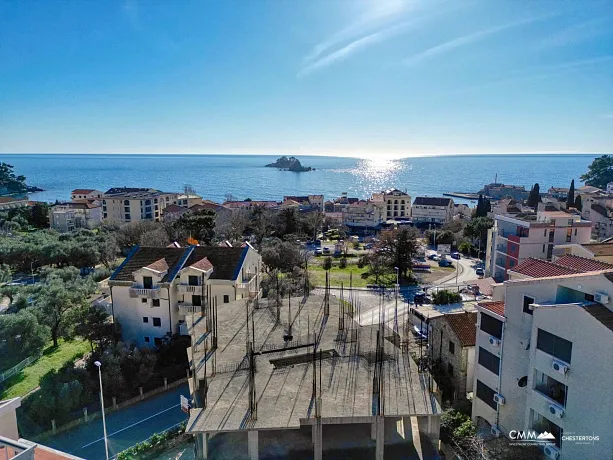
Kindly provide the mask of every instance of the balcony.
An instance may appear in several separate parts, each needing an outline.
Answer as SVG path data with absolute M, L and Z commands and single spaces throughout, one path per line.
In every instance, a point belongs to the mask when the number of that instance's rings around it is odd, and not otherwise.
M 256 273 L 246 273 L 242 280 L 243 281 L 238 281 L 236 286 L 238 290 L 243 291 L 247 291 L 251 292 L 253 291 L 257 291 L 256 281 L 257 281 Z
M 496 250 L 499 252 L 505 253 L 506 255 L 507 251 L 507 245 L 500 244 L 496 246 Z
M 178 334 L 184 336 L 190 335 L 189 334 L 188 328 L 186 322 L 181 320 L 178 324 Z
M 194 285 L 186 284 L 180 283 L 182 284 L 177 284 L 177 293 L 180 294 L 194 294 L 201 295 L 202 291 L 202 286 L 200 285 Z
M 567 390 L 567 386 L 545 374 L 537 370 L 536 374 L 537 382 L 535 386 L 534 391 L 545 397 L 550 401 L 559 405 L 565 408 Z
M 140 285 L 134 285 L 129 288 L 129 294 L 131 298 L 143 297 L 153 299 L 158 299 L 160 296 L 160 287 L 145 288 Z
M 192 315 L 201 315 L 201 313 L 204 309 L 204 306 L 200 305 L 194 305 L 191 303 L 187 302 L 183 302 L 178 304 L 180 314 L 185 316 Z

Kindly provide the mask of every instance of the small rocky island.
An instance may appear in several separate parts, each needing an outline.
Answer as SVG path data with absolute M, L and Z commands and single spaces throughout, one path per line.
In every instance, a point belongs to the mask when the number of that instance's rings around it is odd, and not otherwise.
M 305 172 L 314 170 L 314 168 L 303 166 L 297 158 L 293 157 L 282 156 L 273 163 L 267 164 L 266 167 L 272 167 L 284 170 L 295 172 Z

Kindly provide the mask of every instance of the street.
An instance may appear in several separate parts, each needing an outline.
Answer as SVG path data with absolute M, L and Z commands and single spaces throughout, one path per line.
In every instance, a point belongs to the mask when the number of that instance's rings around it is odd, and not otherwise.
M 179 403 L 180 395 L 190 396 L 187 383 L 178 387 L 124 409 L 108 414 L 106 420 L 110 458 L 138 443 L 147 439 L 154 434 L 164 431 L 186 420 L 187 416 L 180 408 Z M 98 418 L 93 421 L 79 426 L 72 430 L 61 433 L 42 443 L 49 446 L 89 460 L 105 459 L 102 419 Z

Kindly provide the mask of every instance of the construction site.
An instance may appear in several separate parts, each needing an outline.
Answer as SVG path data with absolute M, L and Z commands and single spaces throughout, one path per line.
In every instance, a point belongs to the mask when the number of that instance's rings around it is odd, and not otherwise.
M 200 312 L 186 317 L 192 338 L 192 347 L 188 349 L 191 370 L 190 387 L 192 399 L 186 431 L 195 435 L 197 458 L 340 458 L 436 458 L 440 424 L 441 408 L 433 394 L 433 382 L 429 373 L 421 371 L 408 353 L 409 326 L 398 318 L 397 309 L 391 312 L 376 306 L 361 304 L 358 290 L 342 290 L 333 296 L 327 284 L 322 294 L 298 297 L 260 299 L 256 291 L 251 297 L 220 305 L 204 301 Z M 359 321 L 368 316 L 369 321 Z

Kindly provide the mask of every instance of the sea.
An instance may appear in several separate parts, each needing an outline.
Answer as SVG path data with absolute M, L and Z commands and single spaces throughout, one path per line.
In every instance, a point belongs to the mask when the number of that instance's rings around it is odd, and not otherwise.
M 297 173 L 264 167 L 277 159 L 278 155 L 263 155 L 107 154 L 0 154 L 0 161 L 13 165 L 16 174 L 26 175 L 28 185 L 37 186 L 45 191 L 29 194 L 30 199 L 50 202 L 70 200 L 70 191 L 77 188 L 89 188 L 104 191 L 112 187 L 148 187 L 170 192 L 180 192 L 188 184 L 203 198 L 223 202 L 230 194 L 234 199 L 281 200 L 284 195 L 323 194 L 326 199 L 338 197 L 344 192 L 353 197 L 366 198 L 374 192 L 394 187 L 407 192 L 412 196 L 438 196 L 451 192 L 478 192 L 484 185 L 495 181 L 506 184 L 522 185 L 529 189 L 535 183 L 539 183 L 541 192 L 552 186 L 568 187 L 573 178 L 579 187 L 581 177 L 597 154 L 450 155 L 406 158 L 394 160 L 384 159 L 366 159 L 326 156 L 297 156 L 303 165 L 314 167 L 314 171 Z M 462 199 L 453 199 L 457 202 L 468 202 Z

